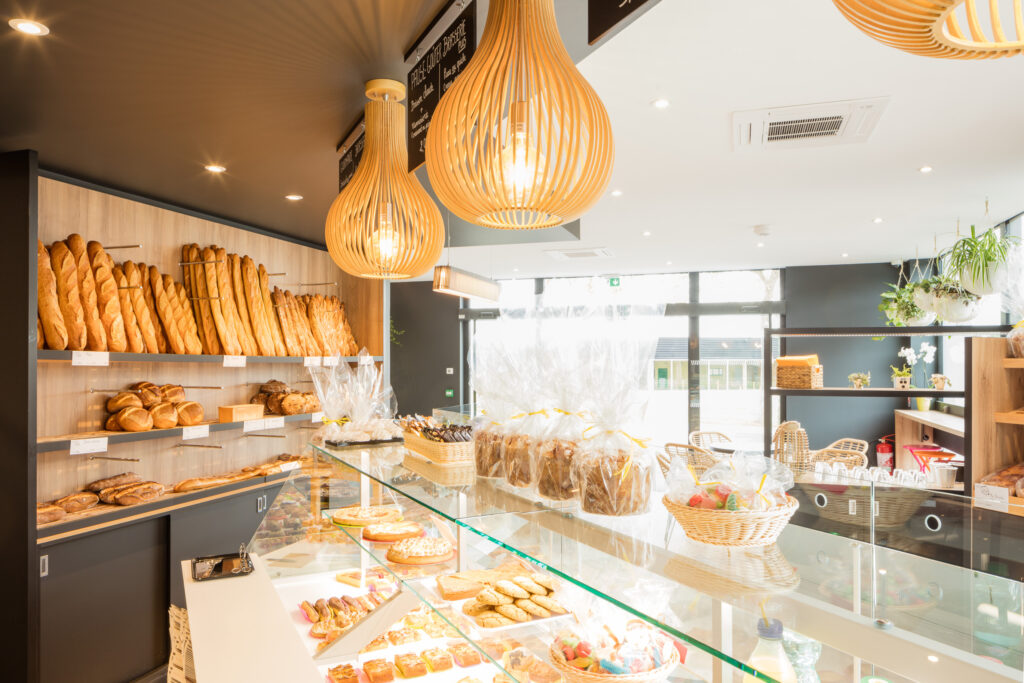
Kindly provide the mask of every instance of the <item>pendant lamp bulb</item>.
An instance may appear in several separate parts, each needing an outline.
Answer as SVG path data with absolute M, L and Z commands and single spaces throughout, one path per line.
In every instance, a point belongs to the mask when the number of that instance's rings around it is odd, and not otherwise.
M 370 99 L 365 108 L 365 147 L 359 164 L 351 179 L 334 200 L 328 213 L 325 226 L 325 240 L 331 257 L 342 270 L 357 277 L 375 279 L 405 279 L 422 275 L 440 258 L 444 242 L 443 221 L 439 210 L 414 175 L 408 172 L 408 158 L 405 133 L 405 85 L 394 80 L 376 79 L 366 83 L 366 95 Z

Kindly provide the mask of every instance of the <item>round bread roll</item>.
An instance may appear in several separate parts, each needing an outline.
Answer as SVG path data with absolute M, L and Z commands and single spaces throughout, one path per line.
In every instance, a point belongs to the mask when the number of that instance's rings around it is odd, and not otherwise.
M 121 392 L 107 400 L 106 407 L 109 413 L 117 413 L 125 408 L 132 407 L 143 408 L 143 402 L 137 394 L 130 392 Z
M 202 406 L 194 401 L 185 401 L 174 404 L 178 417 L 178 424 L 185 426 L 191 426 L 202 422 L 204 415 Z
M 271 394 L 276 393 L 288 393 L 290 390 L 287 384 L 281 381 L 272 379 L 268 382 L 261 385 L 259 391 L 263 393 Z
M 185 401 L 186 399 L 184 390 L 182 386 L 174 384 L 166 384 L 159 387 L 163 402 L 177 403 Z
M 108 416 L 105 423 L 105 430 L 110 431 L 123 431 L 123 430 L 118 422 L 117 417 L 118 417 L 117 413 L 113 413 Z
M 123 430 L 133 432 L 139 432 L 151 430 L 153 427 L 153 420 L 148 411 L 142 408 L 136 407 L 128 407 L 120 411 L 117 415 L 117 421 Z
M 158 429 L 166 429 L 178 426 L 178 414 L 173 404 L 169 402 L 160 402 L 151 407 L 149 411 L 152 418 L 154 427 Z
M 282 393 L 270 393 L 268 397 L 265 407 L 270 413 L 277 415 L 283 415 L 282 400 L 290 394 Z
M 140 390 L 144 388 L 157 389 L 158 385 L 148 381 L 141 381 L 130 385 L 130 389 L 136 390 Z
M 162 402 L 163 398 L 161 391 L 159 387 L 151 387 L 147 386 L 140 389 L 139 390 L 138 396 L 142 403 L 142 407 L 149 408 L 158 403 Z

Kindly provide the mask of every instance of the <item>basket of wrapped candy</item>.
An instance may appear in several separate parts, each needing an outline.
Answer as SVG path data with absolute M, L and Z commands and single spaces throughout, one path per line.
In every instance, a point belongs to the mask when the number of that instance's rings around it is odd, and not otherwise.
M 665 680 L 680 662 L 679 652 L 667 637 L 638 620 L 628 622 L 624 633 L 616 634 L 608 627 L 588 629 L 592 633 L 561 632 L 550 645 L 550 657 L 555 668 L 567 681 L 579 683 L 652 683 Z
M 689 468 L 674 462 L 669 474 L 669 490 L 662 502 L 691 539 L 708 544 L 739 547 L 768 545 L 775 542 L 798 507 L 797 500 L 784 492 L 793 485 L 792 473 L 788 468 L 763 457 L 741 454 L 723 460 L 698 476 Z

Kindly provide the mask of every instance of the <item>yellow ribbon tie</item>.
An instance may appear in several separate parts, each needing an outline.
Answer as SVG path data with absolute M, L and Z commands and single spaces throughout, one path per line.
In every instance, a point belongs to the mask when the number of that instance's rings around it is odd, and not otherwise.
M 350 422 L 350 418 L 344 417 L 336 419 L 332 419 L 325 416 L 321 418 L 324 424 L 330 424 L 332 423 L 340 425 Z

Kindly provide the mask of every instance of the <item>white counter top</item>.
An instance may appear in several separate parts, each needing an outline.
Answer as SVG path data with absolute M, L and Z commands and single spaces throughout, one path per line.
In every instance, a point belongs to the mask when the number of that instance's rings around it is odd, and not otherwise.
M 190 561 L 182 561 L 182 567 L 197 683 L 253 683 L 257 682 L 322 683 L 323 679 L 292 624 L 259 556 L 253 555 L 254 573 L 244 577 L 197 582 L 192 579 Z
M 962 437 L 964 436 L 965 421 L 963 417 L 958 416 L 934 410 L 924 411 L 902 409 L 894 411 L 896 414 L 904 416 L 912 420 L 939 430 Z

